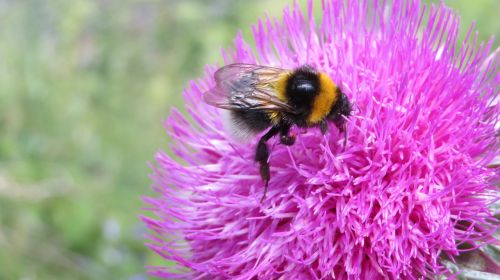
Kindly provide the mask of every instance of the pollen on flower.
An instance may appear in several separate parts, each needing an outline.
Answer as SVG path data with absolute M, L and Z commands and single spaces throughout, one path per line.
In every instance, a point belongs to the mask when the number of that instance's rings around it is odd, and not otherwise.
M 253 26 L 256 54 L 239 35 L 235 41 L 235 50 L 223 53 L 226 63 L 241 62 L 275 66 L 291 69 L 308 64 L 328 74 L 354 104 L 353 114 L 347 122 L 348 144 L 343 148 L 343 138 L 334 127 L 325 135 L 314 129 L 299 132 L 295 145 L 288 147 L 272 140 L 271 179 L 266 199 L 261 204 L 263 186 L 254 157 L 257 137 L 249 143 L 238 142 L 223 126 L 220 110 L 202 102 L 202 93 L 212 86 L 215 67 L 208 67 L 205 77 L 191 84 L 184 94 L 187 109 L 194 125 L 174 110 L 165 125 L 173 141 L 172 149 L 183 162 L 179 163 L 165 153 L 158 152 L 151 177 L 157 196 L 145 199 L 156 218 L 142 218 L 151 230 L 148 247 L 176 265 L 150 268 L 151 275 L 172 279 L 419 279 L 449 273 L 442 263 L 444 256 L 452 260 L 461 252 L 463 243 L 473 248 L 496 241 L 492 235 L 499 225 L 489 206 L 499 198 L 495 186 L 499 181 L 499 166 L 491 163 L 499 157 L 497 136 L 500 105 L 495 101 L 500 92 L 500 81 L 498 52 L 490 53 L 492 41 L 478 45 L 471 29 L 464 43 L 458 41 L 459 16 L 444 5 L 425 7 L 419 0 L 361 1 L 324 0 L 320 21 L 312 18 L 312 0 L 305 17 L 298 6 L 285 10 L 281 21 L 266 18 Z

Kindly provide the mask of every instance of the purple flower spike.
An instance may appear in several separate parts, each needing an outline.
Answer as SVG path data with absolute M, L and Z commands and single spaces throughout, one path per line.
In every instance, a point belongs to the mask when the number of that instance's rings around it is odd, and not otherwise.
M 254 157 L 257 137 L 249 143 L 243 143 L 231 137 L 222 122 L 222 110 L 203 103 L 201 94 L 214 85 L 213 74 L 216 67 L 208 67 L 204 78 L 192 83 L 184 95 L 191 123 L 174 110 L 165 125 L 173 141 L 172 149 L 182 162 L 178 162 L 163 152 L 157 154 L 152 176 L 157 197 L 145 199 L 156 218 L 142 218 L 152 232 L 148 246 L 168 261 L 167 267 L 150 267 L 150 274 L 170 279 L 421 279 L 449 273 L 442 262 L 446 259 L 453 261 L 458 254 L 485 244 L 500 242 L 492 237 L 499 224 L 489 206 L 499 199 L 495 186 L 499 181 L 499 167 L 491 164 L 499 154 L 497 132 L 500 105 L 495 102 L 500 90 L 499 53 L 490 53 L 491 42 L 479 45 L 471 29 L 465 42 L 457 44 L 459 17 L 444 5 L 425 7 L 419 0 L 365 1 L 323 0 L 321 22 L 312 18 L 312 0 L 305 17 L 298 5 L 284 11 L 282 22 L 266 18 L 253 27 L 257 54 L 239 35 L 235 41 L 235 51 L 223 52 L 226 63 L 239 62 L 254 63 L 292 69 L 307 63 L 330 75 L 354 104 L 354 111 L 347 123 L 348 140 L 345 149 L 343 135 L 332 125 L 325 136 L 317 129 L 299 130 L 296 143 L 288 147 L 271 138 L 271 178 L 266 199 L 261 203 L 263 184 Z

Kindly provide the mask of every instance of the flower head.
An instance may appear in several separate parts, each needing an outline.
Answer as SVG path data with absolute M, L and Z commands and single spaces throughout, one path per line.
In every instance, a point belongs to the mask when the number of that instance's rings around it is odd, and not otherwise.
M 465 243 L 475 247 L 485 242 L 493 242 L 492 233 L 498 226 L 488 206 L 498 198 L 495 189 L 500 170 L 488 166 L 499 153 L 496 132 L 500 108 L 494 100 L 500 89 L 497 55 L 489 55 L 491 43 L 478 45 L 470 32 L 465 42 L 457 46 L 459 17 L 443 5 L 425 8 L 418 0 L 398 1 L 328 1 L 323 1 L 321 22 L 317 23 L 312 17 L 311 1 L 305 18 L 297 4 L 292 10 L 285 10 L 282 22 L 267 18 L 253 27 L 257 53 L 239 35 L 235 42 L 235 52 L 224 52 L 226 63 L 242 62 L 291 68 L 309 64 L 330 75 L 352 101 L 355 109 L 347 124 L 348 142 L 344 149 L 342 137 L 333 125 L 325 136 L 315 129 L 299 132 L 295 145 L 289 147 L 271 139 L 271 178 L 266 199 L 261 203 L 263 185 L 254 156 L 257 137 L 249 144 L 233 139 L 222 124 L 221 110 L 202 102 L 202 93 L 212 86 L 214 67 L 209 67 L 204 78 L 191 84 L 184 94 L 187 109 L 193 121 L 189 122 L 175 110 L 165 124 L 174 144 L 172 148 L 182 163 L 159 151 L 152 178 L 157 197 L 146 199 L 157 218 L 143 218 L 153 231 L 148 246 L 176 266 L 150 269 L 151 273 L 160 277 L 194 279 L 380 279 L 413 279 L 447 273 L 441 262 L 444 256 L 453 259 Z

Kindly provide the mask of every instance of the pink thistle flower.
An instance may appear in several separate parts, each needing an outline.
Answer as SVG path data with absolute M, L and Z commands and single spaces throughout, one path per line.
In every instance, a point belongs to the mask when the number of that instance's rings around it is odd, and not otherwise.
M 354 104 L 355 109 L 347 124 L 349 142 L 343 150 L 343 138 L 333 125 L 325 136 L 315 129 L 300 132 L 294 146 L 279 145 L 279 140 L 271 139 L 271 178 L 266 199 L 261 203 L 263 185 L 254 156 L 257 137 L 249 144 L 234 140 L 222 124 L 221 110 L 202 102 L 202 93 L 214 85 L 213 74 L 215 67 L 209 67 L 204 78 L 191 84 L 184 94 L 187 109 L 193 121 L 189 122 L 174 109 L 166 124 L 173 141 L 172 149 L 183 162 L 178 162 L 163 152 L 157 154 L 152 176 L 157 197 L 145 199 L 156 218 L 142 218 L 152 231 L 148 247 L 176 265 L 164 268 L 151 267 L 150 274 L 171 279 L 418 279 L 449 273 L 442 263 L 444 257 L 453 260 L 467 245 L 468 250 L 486 243 L 499 243 L 492 236 L 499 224 L 489 207 L 498 199 L 495 187 L 499 180 L 499 169 L 489 164 L 499 155 L 496 134 L 500 107 L 495 100 L 500 88 L 498 51 L 490 55 L 491 42 L 478 45 L 471 29 L 465 41 L 456 48 L 459 23 L 458 15 L 443 5 L 427 8 L 417 0 L 399 1 L 357 1 L 325 0 L 322 4 L 322 21 L 318 24 L 312 17 L 312 2 L 308 7 L 308 16 L 304 17 L 298 5 L 284 11 L 282 22 L 267 18 L 253 27 L 257 53 L 239 36 L 235 39 L 235 52 L 224 52 L 226 63 L 245 62 L 293 69 L 306 63 L 331 75 Z

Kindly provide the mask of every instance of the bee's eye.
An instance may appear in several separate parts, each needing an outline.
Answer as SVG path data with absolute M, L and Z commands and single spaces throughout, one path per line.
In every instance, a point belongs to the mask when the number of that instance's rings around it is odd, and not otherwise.
M 295 82 L 293 86 L 293 90 L 299 91 L 299 92 L 307 94 L 308 93 L 313 93 L 316 91 L 315 87 L 311 81 L 303 80 L 299 80 Z

